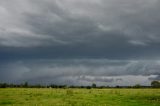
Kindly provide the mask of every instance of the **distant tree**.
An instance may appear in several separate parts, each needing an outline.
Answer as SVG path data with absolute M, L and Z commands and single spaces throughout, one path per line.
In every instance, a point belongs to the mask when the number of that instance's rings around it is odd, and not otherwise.
M 107 87 L 105 86 L 100 86 L 96 88 L 102 89 Z
M 156 88 L 160 87 L 160 82 L 158 81 L 152 81 L 151 84 L 151 86 Z
M 96 88 L 96 84 L 94 82 L 92 85 L 92 88 Z
M 139 84 L 137 84 L 132 87 L 134 88 L 141 88 L 141 85 Z
M 80 86 L 80 88 L 86 88 L 84 86 Z
M 25 82 L 24 85 L 24 87 L 28 87 L 28 82 Z
M 116 85 L 115 88 L 120 88 L 120 86 L 118 85 Z
M 86 86 L 87 89 L 91 89 L 91 86 Z
M 7 87 L 7 83 L 0 83 L 0 88 L 6 88 Z

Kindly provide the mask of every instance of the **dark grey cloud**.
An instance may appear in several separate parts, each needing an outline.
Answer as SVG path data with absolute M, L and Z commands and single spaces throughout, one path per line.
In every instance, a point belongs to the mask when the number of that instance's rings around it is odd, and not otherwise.
M 6 57 L 23 59 L 21 58 L 41 58 L 70 57 L 90 57 L 94 58 L 96 57 L 120 59 L 128 58 L 155 59 L 159 58 L 160 50 L 159 43 L 160 45 L 159 32 L 159 21 L 160 17 L 159 10 L 159 1 L 157 0 L 152 1 L 148 0 L 135 1 L 127 0 L 90 0 L 86 1 L 80 0 L 44 0 L 46 1 L 40 0 L 16 0 L 12 1 L 6 0 L 0 0 L 0 24 L 0 48 L 1 46 L 0 55 L 8 54 Z M 1 56 L 2 58 L 5 56 Z
M 160 1 L 158 0 L 103 0 L 35 0 L 0 0 L 0 68 L 1 81 L 20 81 L 27 80 L 33 82 L 41 82 L 70 83 L 74 84 L 78 82 L 80 84 L 82 83 L 89 84 L 93 81 L 101 83 L 108 81 L 117 84 L 119 84 L 114 82 L 121 82 L 129 84 L 124 78 L 134 80 L 133 76 L 137 76 L 137 83 L 141 79 L 140 83 L 146 84 L 150 81 L 144 83 L 150 75 L 159 75 L 160 43 L 159 29 L 160 15 Z M 83 81 L 79 81 L 80 76 L 86 76 Z M 136 84 L 132 80 L 130 84 Z M 125 76 L 123 78 L 119 76 Z
M 109 45 L 116 45 L 125 42 L 125 44 L 131 45 L 135 45 L 145 46 L 155 44 L 153 43 L 160 44 L 158 24 L 160 18 L 159 9 L 159 1 L 157 0 L 152 1 L 148 0 L 135 1 L 127 0 L 91 0 L 87 1 L 77 0 L 67 0 L 69 1 L 61 0 L 45 0 L 47 1 L 39 0 L 26 0 L 22 1 L 18 0 L 12 1 L 5 0 L 1 0 L 0 12 L 1 16 L 2 16 L 0 20 L 1 24 L 1 28 L 0 32 L 1 36 L 1 46 L 18 47 L 24 47 L 45 46 L 49 45 L 53 46 L 58 45 L 69 45 L 82 43 L 93 44 L 96 46 L 100 44 L 108 46 Z M 96 43 L 97 39 L 102 40 L 102 42 Z M 120 40 L 116 41 L 117 38 L 121 38 Z M 112 39 L 112 41 L 109 40 Z
M 6 63 L 1 66 L 0 73 L 1 71 L 0 80 L 3 81 L 10 81 L 17 82 L 28 81 L 31 83 L 42 83 L 46 84 L 50 83 L 71 84 L 84 84 L 96 82 L 99 84 L 100 83 L 108 83 L 112 84 L 123 83 L 127 85 L 130 85 L 130 81 L 134 84 L 138 83 L 136 80 L 144 79 L 145 78 L 146 79 L 142 81 L 146 81 L 145 85 L 150 83 L 149 82 L 148 78 L 153 75 L 159 75 L 160 63 L 159 61 L 150 61 L 120 60 L 95 59 L 63 59 L 65 60 L 59 59 L 55 59 L 57 60 L 48 60 L 16 61 L 13 63 Z M 128 76 L 134 76 L 131 80 Z M 134 77 L 139 76 L 135 81 Z M 124 83 L 125 81 L 129 81 L 125 83 Z M 138 82 L 141 83 L 143 82 Z

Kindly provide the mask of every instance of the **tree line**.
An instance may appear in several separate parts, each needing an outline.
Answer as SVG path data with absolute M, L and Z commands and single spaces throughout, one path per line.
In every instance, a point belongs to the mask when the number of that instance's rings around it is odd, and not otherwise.
M 88 86 L 77 86 L 73 85 L 69 86 L 65 85 L 58 85 L 54 84 L 46 85 L 37 84 L 33 85 L 28 84 L 28 82 L 27 82 L 20 84 L 12 84 L 4 83 L 0 83 L 0 88 L 84 88 L 88 89 L 95 88 L 101 88 L 99 89 L 106 88 L 160 88 L 160 81 L 152 81 L 151 84 L 151 86 L 143 86 L 139 84 L 137 84 L 133 86 L 118 86 L 118 85 L 113 87 L 109 86 L 97 86 L 94 82 L 92 85 Z

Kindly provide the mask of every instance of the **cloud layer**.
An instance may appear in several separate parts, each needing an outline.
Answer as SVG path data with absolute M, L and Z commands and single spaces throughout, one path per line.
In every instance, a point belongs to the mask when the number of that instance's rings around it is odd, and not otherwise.
M 80 0 L 45 0 L 46 1 L 40 0 L 16 0 L 12 1 L 8 0 L 0 0 L 0 16 L 1 14 L 0 23 L 0 45 L 10 47 L 26 47 L 45 46 L 66 45 L 79 44 L 81 43 L 89 45 L 99 46 L 106 45 L 106 46 L 113 45 L 125 44 L 138 46 L 136 45 L 144 46 L 156 44 L 160 44 L 159 31 L 159 22 L 160 17 L 159 10 L 160 10 L 159 5 L 160 4 L 159 0 L 137 0 L 133 2 L 132 0 L 86 0 L 88 1 Z M 95 43 L 98 41 L 100 43 Z
M 33 83 L 41 82 L 44 83 L 51 83 L 84 84 L 89 84 L 93 82 L 96 82 L 101 85 L 108 83 L 111 85 L 127 85 L 139 83 L 147 85 L 153 80 L 159 79 L 160 59 L 160 32 L 159 28 L 160 16 L 160 0 L 90 0 L 16 0 L 13 1 L 9 0 L 0 0 L 0 82 L 5 81 L 12 81 L 19 82 L 27 80 Z
M 5 64 L 1 66 L 1 70 L 3 69 L 3 71 L 1 71 L 1 75 L 0 80 L 5 81 L 11 81 L 15 82 L 28 81 L 31 83 L 41 83 L 46 84 L 50 83 L 73 84 L 84 84 L 96 82 L 98 84 L 104 83 L 113 84 L 118 84 L 129 85 L 138 83 L 146 85 L 150 83 L 150 79 L 153 77 L 156 77 L 156 75 L 160 75 L 159 68 L 160 70 L 160 62 L 158 61 L 134 61 L 118 60 L 96 59 L 69 59 L 61 60 L 57 59 L 59 60 L 45 60 L 23 61 L 18 61 L 13 63 Z M 137 79 L 134 78 L 137 76 Z

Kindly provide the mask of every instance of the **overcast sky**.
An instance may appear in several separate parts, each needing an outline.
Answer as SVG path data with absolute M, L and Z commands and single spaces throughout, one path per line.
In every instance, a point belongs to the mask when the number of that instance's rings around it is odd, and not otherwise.
M 151 80 L 160 80 L 160 11 L 160 0 L 0 0 L 0 82 L 20 83 L 27 81 L 30 83 L 37 83 L 48 84 L 53 83 L 57 84 L 80 85 L 90 85 L 95 82 L 98 85 L 108 85 L 112 86 L 119 85 L 136 85 L 134 84 L 150 85 Z

